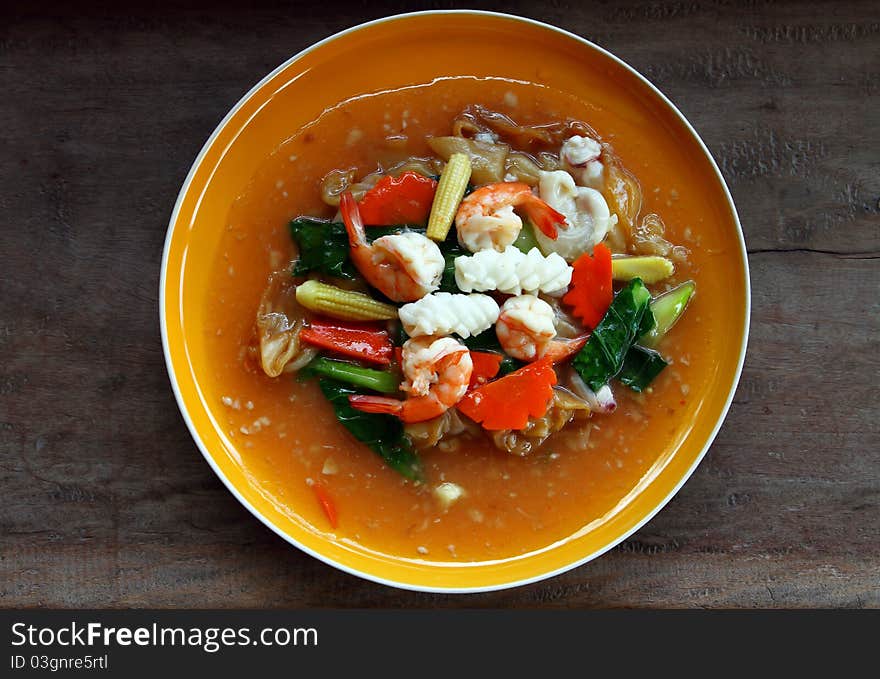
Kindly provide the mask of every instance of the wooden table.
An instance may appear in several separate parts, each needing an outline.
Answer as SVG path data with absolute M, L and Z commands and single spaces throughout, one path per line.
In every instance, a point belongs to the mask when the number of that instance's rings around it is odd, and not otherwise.
M 414 8 L 412 3 L 371 3 L 368 11 L 327 4 L 206 3 L 186 10 L 149 3 L 45 5 L 0 16 L 0 253 L 0 480 L 0 607 L 880 607 L 880 441 L 878 435 L 880 192 L 880 20 L 876 3 L 621 2 L 596 4 L 512 2 L 502 8 L 558 25 L 597 41 L 644 73 L 681 107 L 711 148 L 735 196 L 749 248 L 753 290 L 751 341 L 742 381 L 720 436 L 690 481 L 656 519 L 607 555 L 560 577 L 520 589 L 466 597 L 401 592 L 345 575 L 292 548 L 252 517 L 219 482 L 193 444 L 176 407 L 165 371 L 158 326 L 157 280 L 168 217 L 187 170 L 210 131 L 241 95 L 275 65 L 319 38 L 370 18 Z

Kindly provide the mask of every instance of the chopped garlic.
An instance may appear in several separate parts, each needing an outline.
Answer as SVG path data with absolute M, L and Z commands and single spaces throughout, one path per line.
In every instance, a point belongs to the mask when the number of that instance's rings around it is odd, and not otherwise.
M 464 496 L 464 489 L 457 484 L 450 482 L 445 482 L 438 485 L 433 492 L 435 497 L 438 501 L 445 512 L 450 506 Z
M 221 401 L 225 406 L 230 408 L 234 410 L 240 410 L 240 401 L 231 397 L 227 396 L 222 396 Z

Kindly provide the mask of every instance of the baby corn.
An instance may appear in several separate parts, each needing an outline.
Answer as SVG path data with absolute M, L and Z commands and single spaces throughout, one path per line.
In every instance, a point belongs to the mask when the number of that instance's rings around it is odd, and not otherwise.
M 653 284 L 666 278 L 674 273 L 674 265 L 670 260 L 659 256 L 627 256 L 612 258 L 612 276 L 614 280 L 627 281 L 637 277 L 641 278 L 645 284 Z
M 471 176 L 471 164 L 469 156 L 463 153 L 452 153 L 441 175 L 435 195 L 428 222 L 427 233 L 428 238 L 439 242 L 445 240 L 452 225 L 458 207 L 461 202 Z
M 296 298 L 299 303 L 308 310 L 338 319 L 359 321 L 372 320 L 384 320 L 397 318 L 399 312 L 395 306 L 380 302 L 365 294 L 346 290 L 310 279 L 296 288 Z

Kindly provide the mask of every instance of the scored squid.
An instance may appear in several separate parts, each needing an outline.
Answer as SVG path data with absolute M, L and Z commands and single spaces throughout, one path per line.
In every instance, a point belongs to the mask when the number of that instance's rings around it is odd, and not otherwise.
M 589 137 L 575 135 L 565 140 L 562 145 L 560 153 L 563 168 L 569 172 L 579 186 L 586 187 L 601 191 L 604 186 L 605 176 L 604 165 L 601 160 L 602 147 L 599 142 Z
M 503 293 L 516 295 L 541 292 L 553 296 L 563 295 L 570 284 L 573 270 L 560 255 L 553 253 L 543 256 L 538 248 L 533 248 L 526 254 L 514 246 L 509 246 L 502 253 L 495 250 L 484 250 L 469 256 L 459 256 L 454 260 L 456 285 L 464 292 L 496 290 Z
M 399 317 L 405 331 L 411 337 L 430 335 L 443 335 L 456 334 L 463 338 L 478 334 L 490 328 L 498 318 L 499 307 L 496 301 L 487 295 L 475 293 L 469 294 L 458 294 L 438 292 L 403 306 L 399 309 Z

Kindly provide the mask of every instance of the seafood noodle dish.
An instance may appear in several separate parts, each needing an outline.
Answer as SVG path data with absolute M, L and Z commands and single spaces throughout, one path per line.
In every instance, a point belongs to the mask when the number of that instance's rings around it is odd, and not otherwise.
M 675 413 L 687 404 L 692 383 L 711 378 L 700 356 L 699 271 L 706 260 L 665 160 L 638 153 L 632 139 L 620 139 L 608 112 L 591 116 L 590 106 L 529 84 L 452 79 L 348 101 L 298 131 L 268 160 L 230 211 L 207 308 L 210 359 L 221 396 L 221 424 L 244 463 L 271 479 L 264 491 L 314 529 L 369 550 L 420 560 L 467 562 L 514 557 L 550 546 L 607 515 L 652 469 L 664 438 L 680 435 Z

